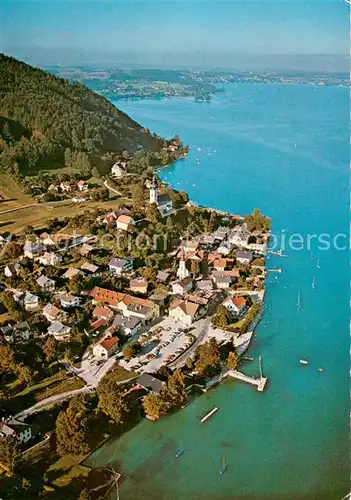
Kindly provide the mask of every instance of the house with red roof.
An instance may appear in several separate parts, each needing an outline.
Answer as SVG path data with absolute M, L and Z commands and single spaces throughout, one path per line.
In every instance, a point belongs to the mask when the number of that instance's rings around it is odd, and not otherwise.
M 242 296 L 238 295 L 234 295 L 234 296 L 229 297 L 223 304 L 226 308 L 236 316 L 240 316 L 243 312 L 247 304 L 247 303 L 246 299 Z
M 116 337 L 107 337 L 97 342 L 93 347 L 93 353 L 96 358 L 100 359 L 104 359 L 106 360 L 115 353 L 118 347 L 118 338 Z

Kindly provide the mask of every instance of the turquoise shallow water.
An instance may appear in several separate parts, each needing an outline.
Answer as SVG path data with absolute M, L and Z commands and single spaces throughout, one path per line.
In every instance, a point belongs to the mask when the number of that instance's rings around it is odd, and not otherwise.
M 88 463 L 94 465 L 117 464 L 123 475 L 120 491 L 121 498 L 167 500 L 179 499 L 238 500 L 339 500 L 347 493 L 349 472 L 348 394 L 349 344 L 348 322 L 349 291 L 348 252 L 334 249 L 324 251 L 313 246 L 312 250 L 285 250 L 289 258 L 270 257 L 269 266 L 282 266 L 283 272 L 277 281 L 271 275 L 267 283 L 266 310 L 249 351 L 250 356 L 262 355 L 265 375 L 269 377 L 269 387 L 260 395 L 250 386 L 231 380 L 198 399 L 184 410 L 157 423 L 143 422 L 120 439 L 112 441 L 93 454 Z M 349 101 L 347 89 L 292 85 L 242 85 L 225 85 L 225 92 L 207 103 L 179 100 L 117 102 L 118 106 L 151 130 L 166 136 L 177 134 L 192 148 L 188 157 L 161 171 L 161 176 L 176 188 L 188 191 L 192 199 L 202 204 L 239 213 L 248 213 L 256 206 L 273 218 L 273 231 L 278 234 L 348 233 L 348 162 Z M 199 415 L 216 404 L 221 410 L 203 426 L 198 423 Z M 221 477 L 218 473 L 224 456 L 229 470 Z M 179 460 L 174 453 L 181 445 L 187 450 Z M 297 312 L 296 302 L 298 291 L 301 295 L 301 311 Z M 309 358 L 310 364 L 304 367 L 297 362 L 301 358 Z M 244 371 L 255 373 L 258 367 L 251 363 Z M 314 275 L 316 288 L 310 287 Z M 323 374 L 316 370 L 323 366 Z M 315 267 L 319 257 L 320 268 Z

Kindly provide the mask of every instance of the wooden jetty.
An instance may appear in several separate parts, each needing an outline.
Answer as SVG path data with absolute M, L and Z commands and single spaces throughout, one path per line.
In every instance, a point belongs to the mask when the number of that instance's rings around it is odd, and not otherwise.
M 267 250 L 267 253 L 273 255 L 283 257 L 288 257 L 287 255 L 283 254 L 283 250 L 281 248 L 279 251 Z
M 258 377 L 260 378 L 253 377 L 246 375 L 239 371 L 235 370 L 229 370 L 228 375 L 232 377 L 242 381 L 248 383 L 257 387 L 257 391 L 262 392 L 264 391 L 268 378 L 266 377 Z
M 207 421 L 213 414 L 217 412 L 219 408 L 217 407 L 214 408 L 203 417 L 201 418 L 200 422 L 203 423 Z

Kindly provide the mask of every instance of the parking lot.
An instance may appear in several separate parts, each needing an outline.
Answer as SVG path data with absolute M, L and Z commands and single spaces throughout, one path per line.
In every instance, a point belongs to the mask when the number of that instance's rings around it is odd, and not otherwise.
M 170 362 L 178 356 L 192 344 L 192 336 L 187 334 L 182 331 L 190 328 L 186 325 L 170 317 L 166 317 L 156 326 L 149 331 L 142 334 L 139 339 L 143 347 L 143 353 L 139 356 L 133 358 L 128 362 L 122 358 L 120 365 L 127 369 L 137 371 L 141 373 L 146 372 L 152 373 L 157 371 L 161 366 Z M 142 339 L 146 339 L 144 343 Z

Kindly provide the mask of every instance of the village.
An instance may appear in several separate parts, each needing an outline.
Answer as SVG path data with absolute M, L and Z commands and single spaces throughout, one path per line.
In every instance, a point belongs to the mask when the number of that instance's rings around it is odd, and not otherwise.
M 96 221 L 102 232 L 104 227 L 120 236 L 137 235 L 151 211 L 160 228 L 170 229 L 169 220 L 182 210 L 204 218 L 206 231 L 183 232 L 164 252 L 164 257 L 156 267 L 140 266 L 133 250 L 125 247 L 114 254 L 115 247 L 104 249 L 105 265 L 97 257 L 101 251 L 101 241 L 97 234 L 68 234 L 63 231 L 34 233 L 27 237 L 23 246 L 3 238 L 1 242 L 7 261 L 2 270 L 3 275 L 1 288 L 2 302 L 7 311 L 1 316 L 5 319 L 0 326 L 1 345 L 9 348 L 9 353 L 25 350 L 27 343 L 42 344 L 48 360 L 53 360 L 55 356 L 47 353 L 54 350 L 57 362 L 74 384 L 56 391 L 29 407 L 18 407 L 19 412 L 4 410 L 0 430 L 2 436 L 17 434 L 20 443 L 33 442 L 32 427 L 24 421 L 31 415 L 80 393 L 84 394 L 95 391 L 103 377 L 112 370 L 120 372 L 121 384 L 126 383 L 128 390 L 142 388 L 145 394 L 160 394 L 165 383 L 161 372 L 190 367 L 200 346 L 214 339 L 219 347 L 226 344 L 239 357 L 247 350 L 253 334 L 253 325 L 260 314 L 264 298 L 265 256 L 270 233 L 268 220 L 257 211 L 245 218 L 195 206 L 189 201 L 176 209 L 168 192 L 161 194 L 165 187 L 154 176 L 144 182 L 146 217 L 133 218 L 133 206 L 126 206 L 97 217 Z M 122 167 L 113 165 L 114 175 L 123 175 Z M 33 384 L 30 374 L 25 374 L 20 381 Z M 249 231 L 248 226 L 256 225 L 263 222 L 262 228 Z M 11 409 L 11 396 L 7 396 L 7 407 Z M 16 257 L 10 262 L 11 250 Z

